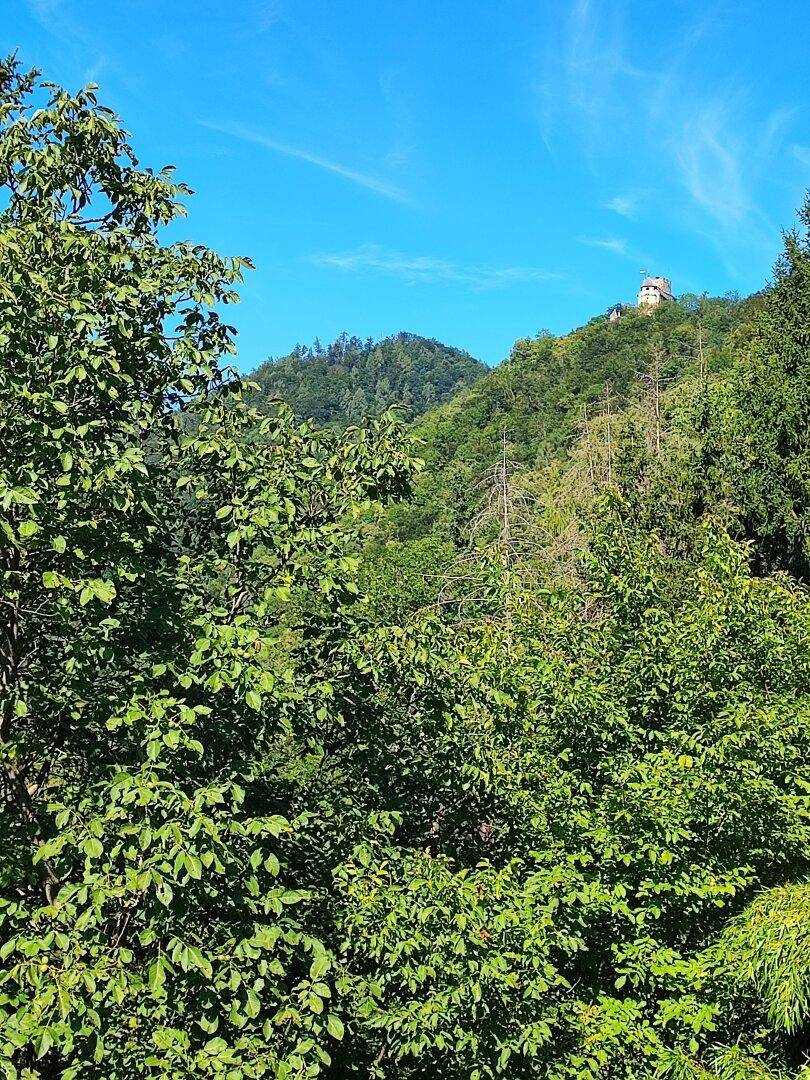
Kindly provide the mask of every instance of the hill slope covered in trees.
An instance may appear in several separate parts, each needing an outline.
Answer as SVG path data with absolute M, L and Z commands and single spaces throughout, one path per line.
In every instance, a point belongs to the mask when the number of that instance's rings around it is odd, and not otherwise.
M 395 512 L 399 522 L 398 535 L 415 537 L 429 532 L 458 537 L 474 516 L 480 499 L 479 483 L 505 451 L 510 461 L 524 469 L 534 469 L 565 456 L 585 429 L 602 413 L 617 413 L 649 391 L 651 377 L 656 379 L 662 392 L 702 367 L 707 377 L 723 370 L 731 360 L 733 334 L 754 312 L 760 299 L 715 298 L 688 296 L 650 312 L 627 308 L 618 323 L 599 316 L 578 330 L 558 338 L 547 335 L 517 341 L 508 360 L 488 372 L 477 384 L 421 417 L 412 427 L 427 466 L 412 503 Z
M 299 417 L 339 428 L 378 416 L 392 404 L 404 405 L 412 416 L 417 416 L 471 385 L 489 370 L 484 364 L 462 351 L 414 334 L 400 333 L 377 342 L 342 335 L 325 348 L 317 341 L 312 347 L 297 346 L 289 356 L 269 361 L 259 367 L 250 377 L 262 387 L 257 402 L 279 400 L 288 403 Z

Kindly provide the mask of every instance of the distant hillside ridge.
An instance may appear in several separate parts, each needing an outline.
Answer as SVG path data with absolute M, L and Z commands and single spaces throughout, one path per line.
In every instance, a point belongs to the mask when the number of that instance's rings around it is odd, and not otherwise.
M 471 386 L 490 370 L 485 364 L 461 350 L 415 334 L 401 332 L 377 342 L 343 334 L 325 348 L 317 339 L 312 346 L 298 346 L 287 356 L 268 360 L 250 376 L 260 387 L 256 404 L 277 400 L 286 401 L 301 419 L 312 419 L 322 426 L 342 428 L 379 415 L 391 405 L 405 405 L 416 418 Z
M 733 341 L 762 299 L 758 295 L 746 299 L 689 295 L 646 311 L 627 306 L 621 318 L 612 322 L 607 312 L 564 336 L 541 335 L 516 341 L 511 356 L 470 387 L 417 419 L 412 428 L 428 467 L 418 482 L 414 500 L 391 511 L 395 535 L 410 539 L 429 534 L 459 537 L 479 509 L 481 478 L 500 460 L 505 440 L 510 458 L 523 469 L 536 470 L 554 460 L 563 460 L 589 418 L 610 409 L 619 410 L 644 394 L 645 376 L 657 356 L 661 387 L 670 387 L 703 364 L 708 374 L 722 372 L 731 361 Z

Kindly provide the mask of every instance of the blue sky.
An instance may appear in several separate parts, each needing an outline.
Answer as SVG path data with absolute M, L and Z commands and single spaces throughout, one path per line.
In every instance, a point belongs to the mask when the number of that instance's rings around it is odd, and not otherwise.
M 810 8 L 806 0 L 640 3 L 540 0 L 230 0 L 0 0 L 2 46 L 72 89 L 89 80 L 100 83 L 102 100 L 121 114 L 143 164 L 172 164 L 196 192 L 179 234 L 229 254 L 248 254 L 257 263 L 232 318 L 239 328 L 240 366 L 247 369 L 301 341 L 330 340 L 341 331 L 377 337 L 402 329 L 437 337 L 494 364 L 507 354 L 514 339 L 546 329 L 563 333 L 619 300 L 633 300 L 642 269 L 672 277 L 675 291 L 748 292 L 762 286 L 810 180 L 810 83 L 807 60 Z

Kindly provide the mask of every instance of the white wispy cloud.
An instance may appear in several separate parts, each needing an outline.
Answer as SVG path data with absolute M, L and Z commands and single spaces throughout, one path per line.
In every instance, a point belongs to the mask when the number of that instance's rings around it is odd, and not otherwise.
M 53 20 L 61 14 L 61 4 L 60 0 L 27 0 L 27 5 L 33 16 L 46 31 L 51 29 L 53 25 Z
M 271 138 L 260 132 L 240 124 L 222 123 L 200 119 L 199 124 L 208 129 L 250 143 L 263 147 L 288 157 L 300 160 L 338 176 L 347 181 L 389 199 L 404 203 L 411 201 L 407 192 L 380 179 L 352 168 L 325 158 L 300 147 L 295 147 Z
M 669 147 L 682 187 L 690 198 L 696 211 L 695 227 L 709 237 L 719 251 L 730 271 L 735 272 L 735 261 L 732 252 L 735 247 L 771 252 L 778 239 L 778 228 L 760 208 L 759 192 L 763 182 L 770 179 L 785 157 L 786 139 L 796 112 L 793 108 L 777 108 L 763 119 L 742 121 L 746 103 L 730 93 L 725 99 L 711 99 L 693 109 L 692 114 L 682 119 L 670 135 Z
M 282 8 L 279 0 L 257 0 L 255 11 L 256 24 L 258 28 L 259 32 L 264 32 L 277 24 L 281 19 Z
M 26 0 L 26 5 L 33 19 L 41 26 L 43 30 L 57 40 L 63 53 L 69 53 L 74 61 L 76 68 L 82 70 L 81 83 L 95 82 L 100 72 L 108 66 L 108 59 L 100 45 L 100 35 L 79 19 L 63 0 Z
M 596 150 L 603 144 L 610 144 L 615 136 L 616 124 L 621 122 L 640 72 L 630 61 L 624 48 L 621 11 L 612 9 L 604 17 L 602 0 L 576 0 L 570 6 L 567 18 L 556 23 L 557 36 L 551 34 L 546 43 L 546 53 L 541 65 L 544 80 L 536 88 L 539 101 L 539 118 L 541 133 L 550 153 L 555 156 L 557 142 L 567 143 L 571 136 L 570 113 L 576 114 L 584 151 L 589 159 L 594 159 Z
M 617 196 L 604 203 L 604 207 L 626 218 L 633 218 L 637 216 L 638 210 L 638 197 L 636 194 L 627 196 Z
M 594 247 L 604 249 L 625 257 L 631 257 L 627 240 L 613 238 L 607 239 L 584 237 L 580 237 L 578 242 Z
M 671 150 L 687 192 L 698 205 L 719 221 L 740 222 L 751 209 L 751 201 L 743 169 L 743 154 L 739 139 L 729 127 L 725 108 L 722 103 L 710 102 L 685 121 L 672 142 Z
M 739 255 L 755 250 L 770 254 L 778 240 L 778 223 L 769 221 L 761 209 L 763 188 L 783 171 L 790 154 L 802 161 L 802 148 L 792 150 L 789 137 L 799 114 L 795 108 L 782 106 L 762 113 L 748 88 L 724 79 L 695 79 L 695 70 L 701 70 L 697 49 L 707 50 L 735 12 L 727 0 L 719 0 L 705 8 L 672 44 L 669 55 L 653 68 L 635 51 L 626 9 L 611 0 L 575 0 L 559 30 L 559 36 L 548 44 L 542 85 L 537 86 L 540 134 L 553 153 L 555 144 L 576 138 L 580 151 L 596 175 L 604 169 L 606 160 L 615 166 L 617 145 L 626 148 L 622 159 L 628 176 L 633 168 L 649 178 L 648 199 L 714 244 L 731 273 L 738 273 Z M 631 193 L 621 192 L 602 206 L 631 220 L 640 208 Z
M 373 244 L 365 244 L 349 252 L 313 255 L 308 261 L 316 265 L 333 268 L 345 272 L 380 274 L 399 277 L 411 284 L 441 281 L 459 284 L 478 290 L 507 287 L 514 284 L 554 280 L 566 276 L 559 272 L 531 266 L 515 266 L 499 267 L 459 263 L 434 257 L 408 255 Z
M 578 0 L 572 5 L 567 24 L 566 46 L 562 54 L 566 76 L 566 92 L 577 108 L 596 122 L 600 121 L 606 107 L 613 105 L 610 93 L 617 79 L 636 76 L 638 72 L 629 61 L 623 47 L 620 19 L 613 13 L 606 19 L 601 17 L 599 0 Z

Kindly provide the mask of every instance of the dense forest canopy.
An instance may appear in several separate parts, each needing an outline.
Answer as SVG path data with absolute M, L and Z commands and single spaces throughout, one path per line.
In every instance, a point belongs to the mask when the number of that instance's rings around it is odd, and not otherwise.
M 490 372 L 473 387 L 427 415 L 415 426 L 429 467 L 412 504 L 403 510 L 401 532 L 405 535 L 433 530 L 444 535 L 457 534 L 474 514 L 477 481 L 498 459 L 505 436 L 510 459 L 524 468 L 534 468 L 565 456 L 584 425 L 602 413 L 622 411 L 630 401 L 641 396 L 654 364 L 662 390 L 702 366 L 707 375 L 721 371 L 730 361 L 732 335 L 759 301 L 686 296 L 649 314 L 629 307 L 617 323 L 601 317 L 566 336 L 554 339 L 550 334 L 517 341 L 509 359 Z
M 14 1080 L 222 1077 L 609 1080 L 800 1080 L 810 1055 L 810 535 L 810 202 L 762 294 L 748 301 L 690 298 L 610 324 L 601 317 L 565 338 L 519 341 L 511 360 L 407 428 L 396 411 L 346 431 L 336 415 L 306 422 L 227 368 L 235 333 L 222 317 L 250 263 L 162 237 L 190 194 L 171 174 L 141 168 L 116 117 L 88 90 L 72 95 L 7 60 L 0 69 L 0 444 L 0 1071 Z
M 282 400 L 290 405 L 297 416 L 324 425 L 343 427 L 377 417 L 392 405 L 404 406 L 410 416 L 417 416 L 471 385 L 487 371 L 486 366 L 465 352 L 414 334 L 399 333 L 378 342 L 343 335 L 325 348 L 317 341 L 310 347 L 297 346 L 289 356 L 265 362 L 251 376 L 261 387 L 255 403 Z

